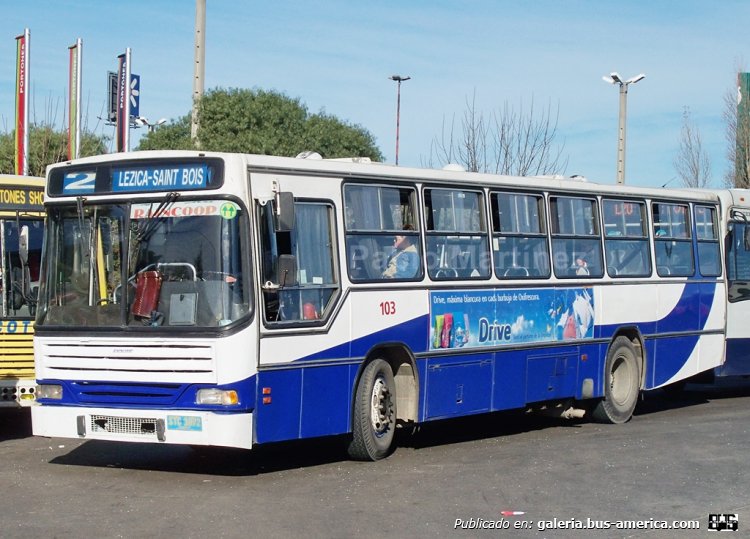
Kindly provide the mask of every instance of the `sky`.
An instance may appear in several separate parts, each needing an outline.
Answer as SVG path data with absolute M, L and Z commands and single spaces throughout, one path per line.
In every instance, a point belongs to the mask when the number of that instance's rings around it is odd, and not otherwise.
M 558 120 L 556 141 L 568 161 L 566 175 L 580 174 L 598 183 L 615 183 L 619 108 L 619 89 L 601 78 L 614 71 L 626 79 L 644 72 L 645 79 L 628 87 L 625 183 L 642 186 L 680 186 L 674 167 L 686 109 L 711 160 L 712 185 L 721 186 L 728 168 L 724 97 L 736 90 L 736 70 L 750 68 L 750 41 L 746 38 L 750 21 L 750 2 L 743 0 L 610 1 L 606 0 L 383 0 L 365 2 L 326 0 L 308 1 L 206 0 L 205 87 L 272 89 L 302 101 L 311 113 L 323 111 L 371 132 L 387 163 L 395 160 L 397 86 L 390 75 L 411 76 L 401 87 L 399 165 L 420 167 L 431 163 L 431 147 L 453 120 L 458 126 L 470 100 L 486 118 L 506 105 L 527 111 L 532 101 L 538 113 L 549 107 Z M 97 118 L 106 113 L 106 73 L 117 69 L 117 56 L 131 48 L 132 72 L 141 76 L 140 114 L 152 121 L 177 119 L 191 111 L 195 30 L 195 0 L 24 0 L 0 0 L 0 131 L 11 131 L 14 119 L 16 37 L 28 28 L 31 34 L 30 55 L 31 120 L 63 123 L 67 114 L 68 48 L 79 38 L 83 40 L 82 108 L 87 128 L 114 138 L 114 130 Z M 131 131 L 132 148 L 144 131 Z

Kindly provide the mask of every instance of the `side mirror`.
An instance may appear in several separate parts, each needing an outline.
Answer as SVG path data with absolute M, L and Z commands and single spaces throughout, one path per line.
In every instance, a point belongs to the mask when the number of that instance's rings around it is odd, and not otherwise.
M 276 215 L 275 224 L 276 232 L 288 232 L 293 230 L 295 225 L 295 220 L 294 197 L 292 192 L 278 192 L 274 202 Z
M 297 276 L 297 267 L 296 258 L 294 255 L 285 254 L 278 256 L 278 270 L 277 274 L 280 288 L 289 287 L 294 287 L 298 285 Z
M 28 262 L 29 242 L 29 229 L 27 225 L 23 225 L 20 232 L 19 237 L 19 256 L 23 265 L 26 266 Z

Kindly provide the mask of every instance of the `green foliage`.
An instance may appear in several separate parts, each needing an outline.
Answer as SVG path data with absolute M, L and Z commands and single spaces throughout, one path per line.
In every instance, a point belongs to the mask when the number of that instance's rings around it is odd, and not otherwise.
M 198 135 L 201 150 L 288 156 L 294 156 L 304 151 L 313 150 L 327 158 L 346 157 L 369 157 L 374 160 L 382 160 L 382 154 L 375 144 L 373 135 L 360 126 L 348 124 L 324 113 L 311 115 L 299 99 L 295 99 L 273 91 L 238 89 L 215 89 L 206 93 L 201 100 L 199 108 L 200 127 Z M 142 137 L 137 149 L 194 149 L 190 137 L 190 114 L 168 125 L 160 127 Z
M 137 150 L 191 150 L 196 148 L 191 140 L 191 119 L 189 114 L 166 125 L 160 126 L 153 131 L 146 134 L 140 139 Z
M 342 122 L 336 118 L 324 113 L 309 116 L 307 123 L 304 146 L 315 150 L 326 158 L 347 157 L 368 157 L 375 161 L 382 161 L 383 157 L 375 142 L 373 135 L 360 126 L 353 126 Z
M 32 124 L 29 133 L 29 176 L 45 176 L 47 165 L 67 160 L 68 136 L 66 130 L 58 130 L 47 124 Z M 0 173 L 11 174 L 15 173 L 15 132 L 0 133 Z M 81 150 L 80 154 L 82 157 L 101 154 L 106 152 L 107 137 L 96 135 L 90 132 L 81 132 Z

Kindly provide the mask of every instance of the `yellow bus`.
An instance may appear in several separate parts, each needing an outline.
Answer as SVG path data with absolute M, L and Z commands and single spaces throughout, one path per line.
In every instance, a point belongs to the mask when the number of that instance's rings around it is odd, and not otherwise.
M 33 346 L 33 324 L 38 293 L 40 260 L 44 235 L 43 193 L 44 187 L 44 178 L 11 175 L 0 175 L 0 407 L 29 406 L 35 402 L 35 380 Z

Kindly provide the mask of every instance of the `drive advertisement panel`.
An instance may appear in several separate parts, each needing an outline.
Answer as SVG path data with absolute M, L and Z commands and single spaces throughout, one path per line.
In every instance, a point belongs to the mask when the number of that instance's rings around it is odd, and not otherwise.
M 542 288 L 434 291 L 430 293 L 430 350 L 453 348 L 476 348 L 593 338 L 595 311 L 593 295 L 589 288 L 575 287 L 571 288 Z

